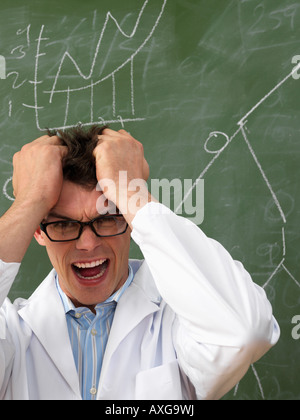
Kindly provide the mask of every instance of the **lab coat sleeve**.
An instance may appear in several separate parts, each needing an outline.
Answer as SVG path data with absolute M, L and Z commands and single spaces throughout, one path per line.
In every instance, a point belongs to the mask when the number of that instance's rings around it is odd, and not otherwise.
M 198 399 L 219 399 L 233 387 L 244 375 L 252 364 L 260 358 L 278 341 L 280 333 L 278 325 L 272 314 L 272 308 L 263 289 L 255 284 L 240 262 L 235 262 L 224 248 L 217 242 L 208 238 L 198 227 L 188 220 L 178 216 L 159 203 L 149 203 L 137 213 L 133 221 L 132 237 L 139 246 L 145 258 L 161 296 L 177 315 L 177 320 L 174 325 L 174 344 L 177 352 L 179 364 L 194 386 Z
M 14 355 L 14 348 L 9 331 L 8 331 L 6 323 L 5 311 L 3 309 L 3 304 L 7 296 L 17 274 L 20 266 L 20 264 L 16 263 L 6 263 L 0 260 L 0 398 L 1 396 L 1 390 L 5 385 L 8 380 L 10 375 L 10 371 Z

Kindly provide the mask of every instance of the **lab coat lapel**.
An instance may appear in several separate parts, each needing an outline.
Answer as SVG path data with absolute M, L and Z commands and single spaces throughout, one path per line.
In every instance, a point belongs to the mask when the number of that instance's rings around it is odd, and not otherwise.
M 153 280 L 152 276 L 146 263 L 144 262 L 135 275 L 132 283 L 129 288 L 125 291 L 117 306 L 111 330 L 104 356 L 100 380 L 99 393 L 112 356 L 114 352 L 127 335 L 147 316 L 158 311 L 161 298 Z
M 19 314 L 30 327 L 60 372 L 77 396 L 81 398 L 80 393 L 78 377 L 69 338 L 68 330 L 64 311 L 55 283 L 55 272 L 54 269 L 29 299 L 26 306 L 19 310 Z

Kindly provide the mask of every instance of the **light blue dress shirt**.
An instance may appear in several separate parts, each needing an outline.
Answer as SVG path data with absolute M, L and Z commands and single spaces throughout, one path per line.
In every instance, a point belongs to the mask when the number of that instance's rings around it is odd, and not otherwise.
M 129 275 L 123 286 L 109 298 L 104 302 L 95 306 L 96 315 L 86 307 L 82 307 L 76 308 L 72 302 L 62 290 L 59 284 L 58 278 L 56 275 L 56 285 L 64 307 L 70 340 L 73 353 L 74 359 L 78 374 L 81 393 L 83 400 L 92 400 L 96 399 L 97 389 L 100 377 L 103 359 L 116 307 L 118 302 L 125 291 L 129 286 L 133 279 L 133 270 L 129 264 Z

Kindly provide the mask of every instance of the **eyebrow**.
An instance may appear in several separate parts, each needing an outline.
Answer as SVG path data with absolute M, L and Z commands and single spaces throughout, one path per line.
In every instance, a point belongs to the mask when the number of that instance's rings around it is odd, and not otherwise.
M 60 220 L 73 221 L 79 221 L 72 218 L 62 215 L 59 214 L 55 212 L 50 212 L 45 219 L 46 221 L 49 218 L 55 218 Z M 106 216 L 110 214 L 108 211 L 107 213 L 100 215 L 98 213 L 99 217 Z M 122 215 L 117 207 L 116 212 L 116 214 Z M 98 216 L 95 217 L 95 218 L 96 219 Z M 93 220 L 92 218 L 91 220 Z
M 51 217 L 54 218 L 70 221 L 75 220 L 69 217 L 58 214 L 54 212 L 50 212 L 52 213 L 48 214 L 47 219 Z
M 55 212 L 50 212 L 46 218 L 46 219 L 51 218 L 55 218 L 60 220 L 71 221 L 80 221 L 76 219 L 75 219 L 65 216 L 59 214 Z M 106 213 L 106 214 L 96 216 L 95 218 L 89 220 L 93 220 L 99 217 L 106 216 L 110 213 Z M 119 214 L 118 212 L 117 214 Z

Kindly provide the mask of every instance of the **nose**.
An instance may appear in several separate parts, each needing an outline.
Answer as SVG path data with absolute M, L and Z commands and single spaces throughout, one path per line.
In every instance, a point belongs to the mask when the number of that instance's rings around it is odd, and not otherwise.
M 80 237 L 76 242 L 76 248 L 79 250 L 83 250 L 90 251 L 94 249 L 99 245 L 102 240 L 102 238 L 96 236 L 95 234 L 89 226 L 85 226 Z

